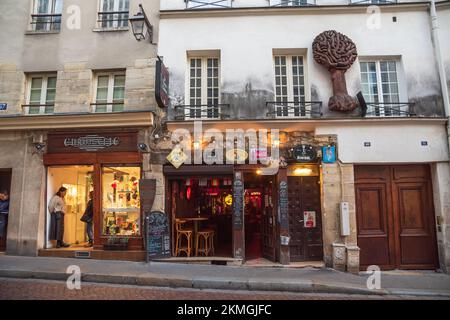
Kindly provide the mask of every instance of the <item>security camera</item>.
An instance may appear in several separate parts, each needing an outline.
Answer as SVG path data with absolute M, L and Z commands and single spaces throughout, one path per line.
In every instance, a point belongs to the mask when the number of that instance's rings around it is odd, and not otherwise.
M 148 147 L 145 143 L 139 143 L 138 146 L 139 150 L 142 151 L 147 151 Z
M 35 148 L 37 151 L 41 151 L 45 148 L 45 144 L 41 143 L 36 143 L 35 146 Z

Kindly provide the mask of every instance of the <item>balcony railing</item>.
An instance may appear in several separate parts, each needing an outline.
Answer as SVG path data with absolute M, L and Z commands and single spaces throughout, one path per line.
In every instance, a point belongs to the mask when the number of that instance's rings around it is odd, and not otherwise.
M 265 102 L 268 110 L 266 114 L 268 118 L 316 118 L 322 116 L 322 101 L 306 101 L 302 102 Z
M 378 103 L 366 102 L 366 107 L 362 106 L 362 116 L 365 117 L 409 117 L 416 116 L 414 109 L 414 103 L 401 103 L 403 102 L 395 103 Z
M 115 12 L 98 12 L 98 17 L 97 24 L 98 22 L 98 27 L 104 29 L 109 29 L 124 28 L 128 27 L 129 11 L 117 11 Z
M 28 104 L 26 105 L 22 105 L 22 107 L 24 114 L 29 115 L 36 115 L 49 114 L 53 114 L 54 112 L 54 104 Z
M 174 117 L 175 120 L 193 120 L 197 119 L 204 120 L 211 120 L 226 119 L 230 118 L 230 112 L 229 114 L 230 104 L 217 104 L 215 105 L 179 105 L 174 107 L 175 112 Z
M 270 6 L 273 7 L 287 7 L 308 6 L 312 6 L 316 5 L 316 0 L 281 0 L 280 3 L 278 3 Z
M 114 112 L 122 112 L 124 109 L 124 102 L 106 102 L 102 103 L 91 103 L 91 112 L 95 113 Z
M 31 30 L 37 32 L 60 31 L 61 25 L 61 14 L 32 14 L 31 17 L 32 18 L 31 25 Z
M 186 9 L 197 9 L 216 8 L 231 8 L 233 0 L 184 0 L 186 4 Z
M 396 4 L 397 2 L 397 0 L 349 0 L 349 4 L 352 5 L 359 4 L 363 5 L 370 4 L 374 5 L 383 4 Z

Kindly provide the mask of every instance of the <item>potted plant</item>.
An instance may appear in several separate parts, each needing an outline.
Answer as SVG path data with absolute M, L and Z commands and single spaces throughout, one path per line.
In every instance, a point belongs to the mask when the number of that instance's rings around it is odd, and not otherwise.
M 103 245 L 103 249 L 106 250 L 113 250 L 117 251 L 122 250 L 127 250 L 128 246 L 129 238 L 127 237 L 110 236 L 107 240 L 107 243 Z

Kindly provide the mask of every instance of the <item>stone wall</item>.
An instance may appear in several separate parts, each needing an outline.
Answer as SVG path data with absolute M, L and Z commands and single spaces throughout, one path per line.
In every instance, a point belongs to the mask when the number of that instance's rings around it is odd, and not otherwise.
M 4 111 L 0 111 L 0 116 L 5 113 L 14 114 L 18 114 L 22 113 L 21 105 L 24 103 L 24 93 L 25 77 L 24 73 L 17 69 L 16 64 L 6 63 L 0 63 L 0 103 L 8 103 L 8 109 Z
M 55 104 L 55 113 L 82 112 L 89 112 L 91 99 L 92 99 L 93 75 L 92 71 L 86 68 L 86 62 L 80 62 L 78 63 L 68 63 L 64 65 L 64 70 L 58 71 Z

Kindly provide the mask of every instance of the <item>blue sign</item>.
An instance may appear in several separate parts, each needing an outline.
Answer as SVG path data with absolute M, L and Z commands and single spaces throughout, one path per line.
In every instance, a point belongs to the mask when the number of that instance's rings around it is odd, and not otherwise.
M 322 162 L 325 163 L 332 163 L 336 162 L 336 157 L 335 146 L 326 146 L 322 147 Z
M 7 103 L 0 103 L 0 111 L 8 109 L 7 108 Z

